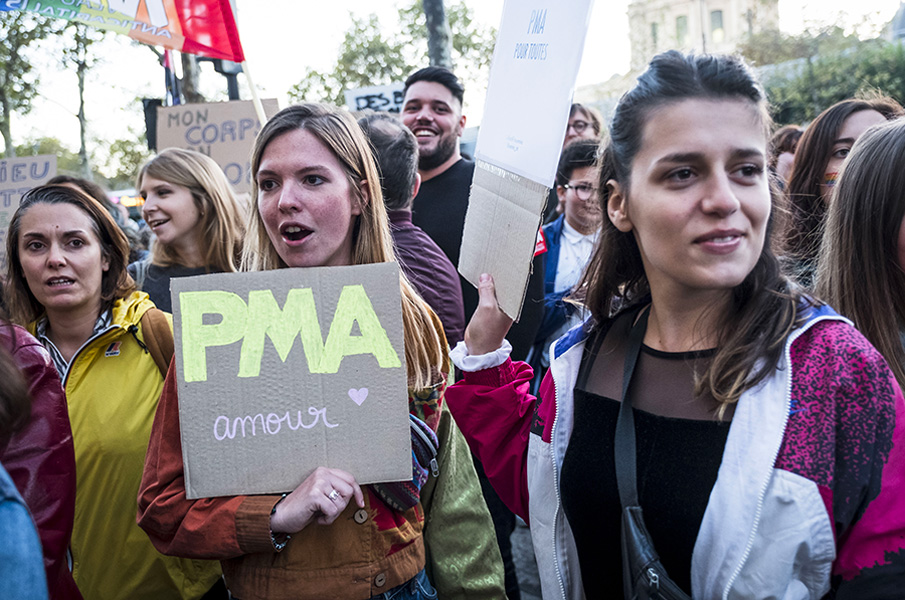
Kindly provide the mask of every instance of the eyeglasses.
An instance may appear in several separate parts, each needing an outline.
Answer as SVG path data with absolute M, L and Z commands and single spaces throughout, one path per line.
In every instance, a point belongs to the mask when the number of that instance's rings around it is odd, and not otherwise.
M 572 189 L 580 200 L 586 201 L 589 200 L 596 190 L 596 186 L 584 183 L 575 185 L 567 184 L 561 186 L 566 189 Z
M 580 120 L 574 120 L 569 122 L 568 127 L 569 128 L 573 129 L 576 133 L 580 134 L 584 132 L 590 124 L 588 122 Z

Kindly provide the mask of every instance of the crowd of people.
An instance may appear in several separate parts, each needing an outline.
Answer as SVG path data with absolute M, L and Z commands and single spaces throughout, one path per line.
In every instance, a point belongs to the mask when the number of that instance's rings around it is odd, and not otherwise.
M 135 175 L 152 246 L 143 249 L 141 231 L 93 182 L 63 176 L 24 194 L 7 230 L 0 352 L 0 597 L 30 599 L 519 599 L 510 538 L 519 516 L 530 528 L 544 598 L 900 598 L 905 581 L 905 110 L 894 100 L 875 94 L 830 106 L 810 124 L 775 127 L 762 86 L 739 57 L 669 52 L 656 56 L 606 124 L 590 105 L 572 105 L 559 163 L 518 324 L 498 308 L 493 278 L 484 274 L 477 289 L 456 273 L 475 162 L 460 152 L 465 87 L 449 69 L 428 66 L 407 78 L 400 115 L 361 114 L 321 104 L 290 105 L 265 123 L 253 143 L 251 202 L 245 207 L 214 160 L 194 151 L 167 148 L 149 160 Z M 169 289 L 172 278 L 203 274 L 371 264 L 398 261 L 404 343 L 410 418 L 430 430 L 437 446 L 437 472 L 412 479 L 413 503 L 399 506 L 381 484 L 360 485 L 353 474 L 324 463 L 285 494 L 187 498 Z

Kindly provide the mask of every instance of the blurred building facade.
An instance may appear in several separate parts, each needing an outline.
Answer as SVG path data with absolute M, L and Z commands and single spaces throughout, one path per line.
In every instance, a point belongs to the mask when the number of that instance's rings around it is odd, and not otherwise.
M 777 29 L 779 24 L 778 0 L 631 0 L 628 9 L 631 50 L 631 67 L 633 71 L 642 71 L 654 55 L 665 50 L 674 49 L 685 51 L 729 53 L 749 35 L 767 29 Z

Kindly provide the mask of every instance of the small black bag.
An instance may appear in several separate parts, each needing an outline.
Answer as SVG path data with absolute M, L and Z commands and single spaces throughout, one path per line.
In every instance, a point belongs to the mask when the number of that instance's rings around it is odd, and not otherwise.
M 622 520 L 621 541 L 622 548 L 624 597 L 628 600 L 691 600 L 689 596 L 669 578 L 661 562 L 645 525 L 637 493 L 635 432 L 633 418 L 628 390 L 646 328 L 649 311 L 643 311 L 630 332 L 624 367 L 622 396 L 615 433 L 615 462 L 617 481 L 622 508 Z
M 643 520 L 642 510 L 640 506 L 623 507 L 622 520 L 622 546 L 624 590 L 625 598 L 635 600 L 690 600 L 690 597 L 669 578 L 657 554 Z

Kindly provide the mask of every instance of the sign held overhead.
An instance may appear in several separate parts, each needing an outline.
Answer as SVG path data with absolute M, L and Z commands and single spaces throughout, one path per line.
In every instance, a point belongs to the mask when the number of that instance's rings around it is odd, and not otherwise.
M 517 320 L 523 303 L 545 200 L 553 183 L 566 129 L 593 0 L 519 2 L 507 0 L 504 5 L 475 155 L 477 162 L 466 219 L 458 268 L 463 277 L 476 286 L 480 275 L 486 272 L 494 277 L 499 305 L 507 315 Z

